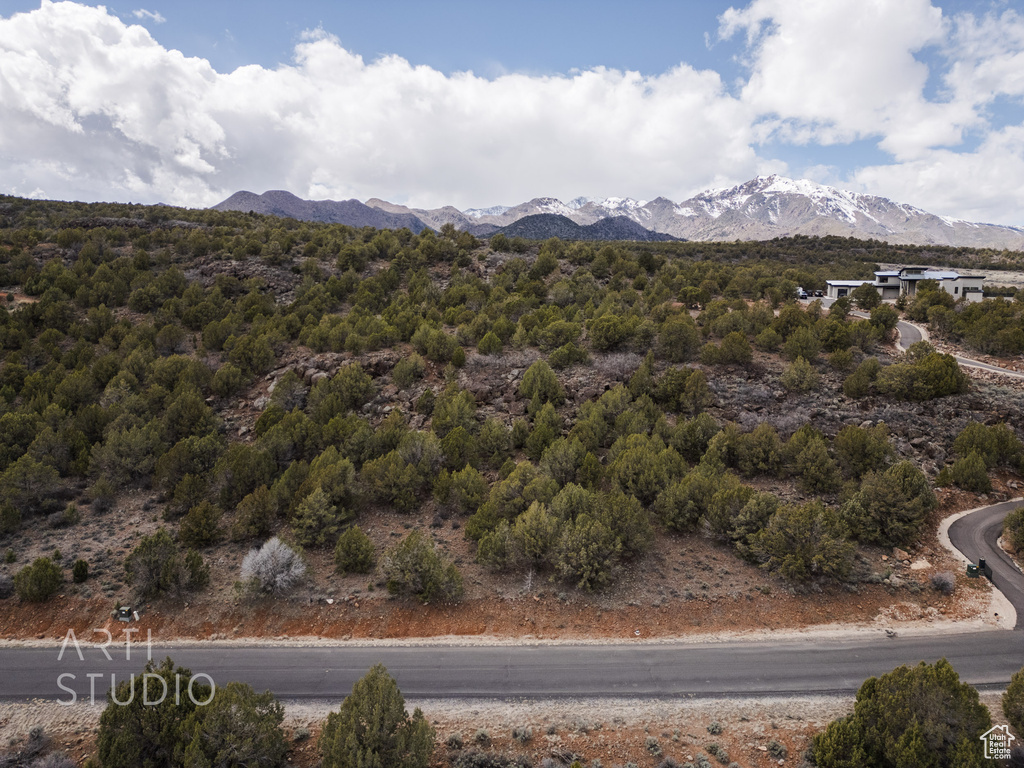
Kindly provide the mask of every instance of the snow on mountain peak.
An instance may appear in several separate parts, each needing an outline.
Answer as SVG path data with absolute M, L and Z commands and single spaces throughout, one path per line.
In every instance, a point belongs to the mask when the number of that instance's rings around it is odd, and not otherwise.
M 480 218 L 484 216 L 500 216 L 509 210 L 511 206 L 503 206 L 499 205 L 485 208 L 472 208 L 461 211 L 465 215 L 472 218 Z

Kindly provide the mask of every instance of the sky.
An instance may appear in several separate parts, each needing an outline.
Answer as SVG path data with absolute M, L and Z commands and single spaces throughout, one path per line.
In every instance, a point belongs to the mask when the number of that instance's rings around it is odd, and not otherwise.
M 758 175 L 776 173 L 886 197 L 944 216 L 1024 227 L 1024 5 L 1017 0 L 672 0 L 517 2 L 378 0 L 202 2 L 195 0 L 130 0 L 125 4 L 0 0 L 0 192 L 27 197 L 210 206 L 241 190 L 285 189 L 308 199 L 380 198 L 416 207 L 513 205 L 539 196 L 684 200 L 700 191 L 742 183 Z

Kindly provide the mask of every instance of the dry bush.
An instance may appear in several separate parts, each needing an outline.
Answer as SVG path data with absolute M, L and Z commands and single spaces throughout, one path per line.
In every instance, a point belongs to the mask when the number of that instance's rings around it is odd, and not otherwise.
M 594 356 L 594 367 L 596 371 L 612 378 L 623 380 L 627 379 L 640 366 L 642 359 L 639 354 L 628 352 L 619 352 Z
M 281 594 L 300 582 L 306 573 L 306 567 L 299 554 L 275 536 L 258 549 L 253 549 L 244 557 L 241 569 L 241 580 L 246 587 L 258 593 Z

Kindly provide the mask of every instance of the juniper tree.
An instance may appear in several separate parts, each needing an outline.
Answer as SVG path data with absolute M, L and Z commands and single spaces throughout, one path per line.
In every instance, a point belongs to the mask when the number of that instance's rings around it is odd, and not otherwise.
M 355 683 L 350 694 L 343 702 L 338 712 L 330 712 L 323 727 L 319 742 L 323 768 L 427 768 L 434 748 L 435 733 L 419 709 L 415 709 L 411 718 L 405 708 L 405 701 L 395 681 L 382 664 L 377 664 L 362 678 Z

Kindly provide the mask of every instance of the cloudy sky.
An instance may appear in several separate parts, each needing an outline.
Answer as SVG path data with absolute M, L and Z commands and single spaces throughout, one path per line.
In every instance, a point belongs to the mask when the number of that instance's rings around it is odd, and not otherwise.
M 29 0 L 0 2 L 0 193 L 61 199 L 160 202 L 196 207 L 214 204 L 238 190 L 286 189 L 312 199 L 383 198 L 420 207 L 512 205 L 540 195 L 684 199 L 703 189 L 740 183 L 760 174 L 779 173 L 888 197 L 946 216 L 1024 226 L 1024 12 L 1015 0 L 756 0 L 745 3 L 710 0 L 518 0 L 513 3 L 404 0 L 306 2 L 143 0 L 141 6 Z

